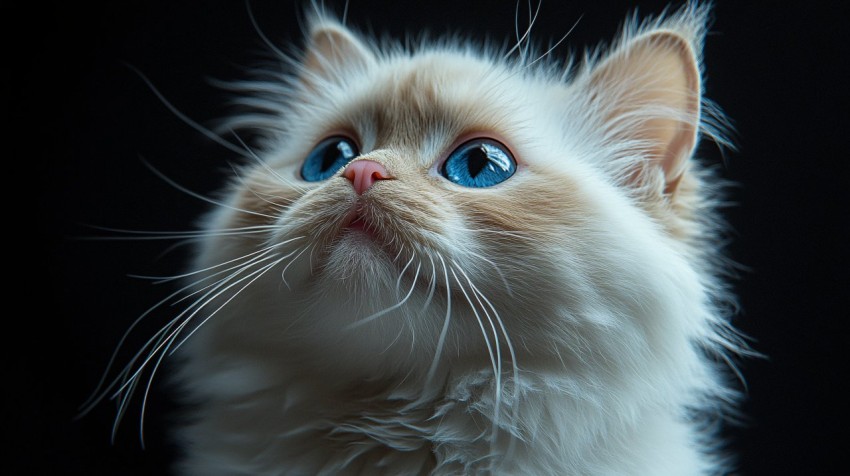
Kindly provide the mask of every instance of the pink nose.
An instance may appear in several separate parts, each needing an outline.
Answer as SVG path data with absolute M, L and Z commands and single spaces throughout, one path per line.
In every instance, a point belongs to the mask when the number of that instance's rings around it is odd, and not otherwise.
M 358 195 L 362 195 L 366 191 L 378 180 L 383 180 L 392 178 L 383 166 L 374 160 L 362 159 L 350 163 L 345 169 L 343 173 L 344 177 L 351 181 L 355 191 Z

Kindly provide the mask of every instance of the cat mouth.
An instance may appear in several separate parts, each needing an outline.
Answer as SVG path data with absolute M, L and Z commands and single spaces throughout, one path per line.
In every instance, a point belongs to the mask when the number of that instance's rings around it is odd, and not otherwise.
M 342 226 L 342 234 L 350 234 L 357 233 L 362 234 L 376 241 L 381 238 L 375 229 L 374 225 L 368 222 L 363 216 L 363 215 L 355 211 L 353 215 L 346 220 L 347 223 Z
M 357 203 L 342 221 L 342 225 L 339 230 L 337 239 L 344 239 L 347 237 L 356 237 L 365 239 L 377 246 L 383 248 L 388 248 L 392 238 L 387 236 L 387 231 L 376 224 L 369 211 L 365 210 L 363 204 Z
M 359 198 L 349 208 L 337 217 L 335 225 L 322 238 L 328 245 L 327 250 L 338 258 L 349 259 L 357 259 L 356 256 L 369 256 L 396 263 L 409 254 L 406 250 L 417 248 L 418 240 L 414 229 L 392 210 L 388 210 L 381 204 Z

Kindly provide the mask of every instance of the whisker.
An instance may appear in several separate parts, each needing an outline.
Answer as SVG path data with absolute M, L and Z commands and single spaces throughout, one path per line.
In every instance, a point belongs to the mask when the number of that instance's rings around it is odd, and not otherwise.
M 215 288 L 211 290 L 188 307 L 153 336 L 142 348 L 130 362 L 122 373 L 124 383 L 116 390 L 112 398 L 120 397 L 119 408 L 113 426 L 113 439 L 126 412 L 130 399 L 138 385 L 141 374 L 148 366 L 153 358 L 157 356 L 157 361 L 152 373 L 156 371 L 164 356 L 180 332 L 200 310 L 224 292 L 260 271 L 270 269 L 275 263 L 263 267 L 229 285 L 211 297 L 207 297 L 222 287 L 229 281 L 255 264 L 256 262 L 244 266 L 230 275 L 218 282 Z M 130 369 L 134 367 L 136 362 L 148 346 L 153 348 L 143 362 L 138 366 L 136 371 L 130 374 Z M 170 331 L 182 316 L 194 308 L 196 308 L 174 331 Z M 149 380 L 146 395 L 150 388 L 151 380 Z M 143 428 L 144 411 L 141 417 Z
M 424 303 L 422 307 L 423 311 L 428 307 L 432 299 L 436 289 L 436 271 L 435 264 L 432 258 L 429 253 L 428 257 L 431 264 L 432 271 L 429 280 L 429 292 Z
M 115 444 L 115 440 L 122 421 L 129 407 L 129 402 L 136 389 L 139 380 L 134 380 L 132 384 L 129 387 L 128 391 L 121 395 L 118 404 L 118 408 L 115 419 L 114 419 L 111 431 L 111 444 Z M 144 446 L 144 442 L 142 440 L 142 446 Z
M 114 233 L 119 233 L 136 236 L 94 237 L 81 237 L 80 239 L 88 241 L 134 241 L 157 240 L 180 240 L 190 238 L 204 238 L 220 236 L 236 236 L 258 234 L 279 228 L 277 225 L 259 225 L 246 227 L 223 229 L 197 230 L 181 231 L 157 231 L 124 229 L 89 225 L 91 228 Z
M 524 42 L 528 45 L 529 36 L 533 28 L 533 26 L 536 21 L 542 5 L 542 1 L 538 2 L 537 8 L 532 17 L 530 10 L 531 6 L 529 2 L 529 24 L 521 38 L 519 36 L 519 1 L 517 1 L 515 15 L 515 30 L 517 41 L 513 47 L 503 55 L 503 59 L 507 59 L 511 54 L 519 48 L 524 48 L 520 50 L 520 62 L 524 63 L 527 52 L 527 47 L 522 46 Z
M 310 245 L 304 247 L 284 268 L 281 272 L 281 279 L 284 284 L 289 289 L 291 289 L 288 283 L 285 278 L 285 274 L 287 270 L 303 253 L 309 249 L 313 249 L 314 245 Z
M 419 262 L 411 287 L 405 297 L 398 303 L 383 310 L 350 324 L 345 327 L 346 330 L 350 330 L 363 325 L 391 312 L 405 304 L 412 294 L 415 288 L 421 266 L 421 262 Z
M 455 268 L 451 267 L 452 274 L 475 316 L 481 330 L 488 351 L 495 376 L 498 382 L 500 381 L 501 369 L 501 364 L 500 359 L 496 359 L 499 353 L 498 341 L 497 343 L 495 352 L 486 331 L 485 327 L 476 307 L 470 298 L 463 285 L 455 272 Z M 497 404 L 501 395 L 497 395 Z
M 501 382 L 502 370 L 501 347 L 495 326 L 486 310 L 480 302 L 476 298 L 490 325 L 493 335 L 495 346 L 495 355 L 482 320 L 474 304 L 470 298 L 455 272 L 455 266 L 451 266 L 451 270 L 462 292 L 466 298 L 478 322 L 488 350 L 493 368 L 495 380 L 495 395 L 493 425 L 494 429 L 491 444 L 494 444 L 497 434 L 495 429 L 499 428 L 499 424 L 502 393 L 502 380 Z M 461 268 L 457 268 L 466 278 L 469 283 L 469 279 Z
M 144 436 L 145 422 L 145 418 L 148 400 L 154 377 L 162 362 L 166 355 L 165 351 L 161 352 L 152 369 L 143 394 L 139 419 L 139 437 L 142 449 L 145 449 L 145 440 Z M 134 388 L 127 394 L 128 396 L 133 394 L 138 380 L 136 380 L 136 384 L 134 384 Z
M 186 324 L 196 314 L 206 305 L 235 284 L 237 284 L 253 275 L 254 273 L 242 278 L 230 285 L 226 284 L 231 280 L 260 262 L 265 261 L 265 258 L 247 263 L 229 275 L 214 284 L 212 289 L 208 291 L 189 306 L 168 323 L 166 327 L 161 330 L 150 339 L 126 368 L 131 368 L 138 357 L 144 349 L 149 347 L 152 341 L 165 332 L 185 315 L 191 311 L 193 312 L 184 321 L 180 328 Z M 149 352 L 148 356 L 138 367 L 136 371 L 129 375 L 124 384 L 115 391 L 114 395 L 117 396 L 125 390 L 129 382 L 135 380 L 146 367 L 152 358 L 161 350 L 164 343 L 160 339 L 153 349 Z
M 109 398 L 113 400 L 118 399 L 118 409 L 113 422 L 111 439 L 114 445 L 118 430 L 138 385 L 141 380 L 136 376 L 130 376 L 135 363 L 140 359 L 145 349 L 149 347 L 154 348 L 164 341 L 168 332 L 172 329 L 179 319 L 175 318 L 160 329 L 136 354 L 125 367 L 114 382 L 109 388 L 113 388 L 120 380 L 121 388 Z M 143 437 L 141 441 L 143 448 L 144 446 Z
M 491 302 L 474 284 L 466 273 L 464 273 L 468 283 L 473 292 L 476 296 L 476 298 L 490 321 L 492 327 L 493 322 L 487 309 L 481 302 L 482 299 L 493 313 L 493 316 L 498 324 L 508 348 L 511 360 L 514 391 L 514 403 L 511 408 L 512 415 L 511 416 L 513 423 L 518 419 L 518 393 L 519 371 L 517 363 L 516 354 L 512 343 L 509 337 L 503 321 L 498 312 Z M 511 437 L 508 450 L 508 455 L 514 451 L 516 442 L 513 433 L 509 433 Z M 463 269 L 459 270 L 463 273 Z
M 416 326 L 410 321 L 409 316 L 405 316 L 407 317 L 406 321 L 410 330 L 411 336 L 411 340 L 409 354 L 413 355 L 413 350 L 415 349 L 416 333 Z M 417 259 L 417 266 L 416 277 L 418 277 L 419 270 L 421 267 L 422 263 L 421 259 Z
M 219 288 L 225 282 L 250 267 L 276 258 L 276 255 L 270 250 L 259 256 L 254 257 L 249 262 L 234 266 L 225 270 L 215 273 L 215 275 L 219 275 L 236 268 L 238 270 L 221 280 L 213 282 L 197 289 L 185 295 L 172 303 L 171 305 L 175 306 L 193 297 L 206 291 L 211 288 Z
M 584 15 L 581 15 L 566 33 L 552 46 L 545 52 L 529 63 L 523 67 L 527 69 L 539 61 L 547 56 L 559 46 L 574 30 L 578 25 L 582 19 Z
M 187 318 L 172 334 L 168 339 L 168 343 L 162 351 L 150 374 L 142 401 L 142 406 L 140 418 L 140 429 L 143 438 L 144 419 L 149 393 L 152 385 L 153 379 L 163 359 L 166 355 L 171 356 L 207 322 L 217 314 L 222 309 L 258 279 L 289 256 L 285 256 L 257 270 L 229 286 L 205 302 L 198 310 L 205 306 L 223 292 L 228 290 L 245 279 L 255 274 L 257 275 L 243 286 L 204 319 L 175 346 L 172 349 L 172 346 L 186 324 L 190 322 L 195 313 Z
M 283 58 L 289 58 L 286 54 L 275 45 L 269 39 L 261 28 L 253 13 L 253 9 L 251 8 L 250 1 L 246 0 L 245 4 L 250 21 L 255 31 L 263 42 L 265 43 L 267 47 L 280 57 Z
M 501 270 L 493 261 L 482 255 L 473 251 L 469 250 L 467 252 L 471 255 L 491 265 L 496 272 L 499 276 L 506 291 L 509 296 L 513 296 L 511 288 L 504 274 Z M 454 264 L 457 265 L 457 263 L 453 261 Z
M 137 318 L 123 335 L 108 362 L 106 368 L 101 377 L 95 389 L 88 399 L 81 406 L 77 418 L 81 418 L 87 414 L 104 399 L 119 382 L 122 381 L 128 372 L 127 368 L 132 366 L 141 355 L 148 345 L 143 346 L 130 361 L 122 372 L 104 389 L 104 385 L 121 349 L 132 332 L 146 316 L 182 291 L 176 291 L 150 308 Z M 162 332 L 162 329 L 155 334 L 154 338 Z
M 267 252 L 281 245 L 294 240 L 295 238 L 284 242 L 275 244 L 252 252 L 239 257 L 228 260 L 219 264 L 177 275 L 167 276 L 128 275 L 128 276 L 139 279 L 154 280 L 156 285 L 177 280 L 192 276 L 219 268 L 235 262 L 243 260 L 251 256 L 265 252 Z M 221 271 L 222 272 L 235 268 L 235 266 Z M 221 273 L 217 273 L 211 276 L 214 276 Z
M 197 242 L 202 240 L 202 238 L 189 238 L 187 239 L 181 239 L 169 245 L 162 251 L 158 254 L 154 261 L 158 261 L 164 259 L 164 257 L 173 252 L 180 247 L 190 245 Z
M 412 254 L 410 259 L 399 273 L 399 277 L 397 278 L 396 283 L 395 290 L 396 288 L 396 293 L 398 293 L 400 288 L 400 283 L 404 275 L 404 274 L 415 258 L 415 254 Z M 418 266 L 417 268 L 417 274 L 418 272 Z
M 302 193 L 306 192 L 307 188 L 302 185 L 298 184 L 291 180 L 284 177 L 269 166 L 267 162 L 257 155 L 243 140 L 233 129 L 229 129 L 231 133 L 257 163 L 267 171 L 270 175 L 276 179 L 282 184 L 293 188 Z
M 141 79 L 167 109 L 186 124 L 221 146 L 239 155 L 244 157 L 242 150 L 231 143 L 227 141 L 211 130 L 203 126 L 183 113 L 172 104 L 153 84 L 140 70 L 131 64 L 125 63 L 125 65 L 138 75 Z
M 108 362 L 105 370 L 99 382 L 89 398 L 81 405 L 80 418 L 92 410 L 109 392 L 126 373 L 149 345 L 162 331 L 157 332 L 137 353 L 135 357 L 129 362 L 125 369 L 106 389 L 103 393 L 100 392 L 119 353 L 129 336 L 141 322 L 144 318 L 170 300 L 189 289 L 197 286 L 203 282 L 237 267 L 249 265 L 253 259 L 245 263 L 223 270 L 193 282 L 175 291 L 149 308 L 138 317 L 134 321 L 125 332 L 119 341 Z M 264 250 L 259 250 L 221 264 L 197 271 L 201 272 L 213 269 L 264 251 L 268 252 L 272 246 Z M 171 326 L 179 317 L 167 324 Z M 181 277 L 189 276 L 195 272 L 180 276 Z
M 269 205 L 271 209 L 279 212 L 283 212 L 288 209 L 290 205 L 296 201 L 285 197 L 281 197 L 276 195 L 255 190 L 255 187 L 245 178 L 241 175 L 237 167 L 233 164 L 229 163 L 230 168 L 242 187 L 250 192 L 255 197 Z
M 157 176 L 168 184 L 180 191 L 202 201 L 221 207 L 236 211 L 242 213 L 268 218 L 276 221 L 277 217 L 265 214 L 252 210 L 235 207 L 214 199 L 205 196 L 191 190 L 179 184 L 162 173 L 140 155 L 140 158 L 144 165 L 150 169 Z
M 437 251 L 437 255 L 442 265 L 446 287 L 446 296 L 447 300 L 446 309 L 446 313 L 441 331 L 438 340 L 433 361 L 426 376 L 426 385 L 430 383 L 435 375 L 439 360 L 443 350 L 450 322 L 451 314 L 451 299 L 452 293 L 446 264 L 441 254 Z M 436 283 L 436 272 L 434 282 Z M 432 258 L 432 265 L 434 264 Z
M 203 306 L 199 307 L 193 315 L 188 317 L 184 324 L 188 323 L 197 312 L 208 303 L 240 282 L 256 274 L 257 276 L 252 279 L 244 286 L 208 316 L 184 338 L 180 342 L 177 346 L 169 352 L 169 356 L 173 354 L 205 323 L 209 321 L 212 317 L 246 288 L 275 266 L 296 252 L 292 252 L 242 278 L 218 293 L 207 301 Z M 178 334 L 182 329 L 177 329 Z

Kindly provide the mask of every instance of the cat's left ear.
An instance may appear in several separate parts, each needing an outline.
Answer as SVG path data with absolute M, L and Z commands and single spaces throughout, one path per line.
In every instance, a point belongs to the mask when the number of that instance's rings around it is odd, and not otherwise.
M 308 84 L 318 81 L 334 81 L 358 69 L 367 67 L 375 62 L 375 56 L 371 49 L 352 32 L 340 23 L 326 18 L 315 18 L 310 22 L 309 35 L 305 55 L 302 63 L 303 73 L 303 78 Z
M 601 114 L 606 133 L 614 140 L 627 141 L 649 158 L 644 164 L 659 166 L 664 173 L 666 193 L 674 193 L 696 144 L 699 127 L 701 85 L 698 59 L 693 43 L 676 31 L 654 30 L 638 36 L 625 43 L 592 69 L 585 86 L 596 111 Z M 631 177 L 639 178 L 644 171 L 632 171 Z

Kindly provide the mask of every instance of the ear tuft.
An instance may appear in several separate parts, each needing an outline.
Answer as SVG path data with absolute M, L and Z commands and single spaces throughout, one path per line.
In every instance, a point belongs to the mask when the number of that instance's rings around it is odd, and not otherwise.
M 363 68 L 368 66 L 375 61 L 374 53 L 352 32 L 340 23 L 325 17 L 314 17 L 310 23 L 308 42 L 303 63 L 306 81 L 311 82 L 317 79 L 331 81 L 354 69 Z

